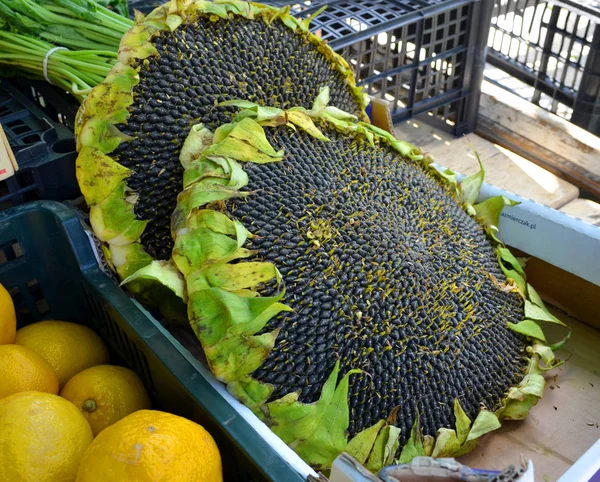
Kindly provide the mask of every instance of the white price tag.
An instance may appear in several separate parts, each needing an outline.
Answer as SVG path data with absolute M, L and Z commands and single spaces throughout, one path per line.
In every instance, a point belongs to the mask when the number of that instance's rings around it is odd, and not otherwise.
M 104 256 L 102 251 L 100 242 L 93 233 L 85 229 L 84 231 L 88 237 L 90 245 L 92 248 L 95 257 L 101 270 L 110 277 L 114 280 L 118 282 L 114 274 L 110 268 L 107 261 Z
M 0 123 L 0 180 L 6 179 L 12 176 L 18 169 L 18 165 L 4 131 Z

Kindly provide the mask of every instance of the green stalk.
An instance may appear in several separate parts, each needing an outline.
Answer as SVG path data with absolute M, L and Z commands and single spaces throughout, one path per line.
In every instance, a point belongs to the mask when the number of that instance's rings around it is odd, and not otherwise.
M 55 52 L 48 58 L 47 67 L 47 74 L 52 83 L 64 87 L 80 100 L 84 97 L 84 93 L 102 81 L 110 71 L 116 59 L 116 53 L 102 50 L 87 50 L 69 51 L 60 50 Z M 53 45 L 31 36 L 0 31 L 0 65 L 11 65 L 22 71 L 40 78 L 44 78 L 43 65 L 44 59 Z M 108 57 L 98 54 L 107 53 Z
M 0 65 L 10 66 L 30 77 L 44 78 L 44 61 L 50 49 L 56 46 L 64 47 L 68 49 L 55 51 L 46 61 L 47 66 L 46 73 L 52 84 L 57 85 L 71 92 L 77 99 L 82 100 L 89 90 L 103 81 L 116 61 L 118 48 L 121 38 L 134 24 L 132 20 L 110 10 L 92 0 L 0 0 Z M 124 5 L 120 3 L 119 8 L 124 10 Z
M 82 40 L 84 41 L 70 40 L 65 40 L 57 35 L 45 33 L 39 34 L 45 39 L 53 43 L 58 44 L 71 48 L 82 49 L 89 49 L 101 47 L 104 48 L 109 48 L 114 45 L 106 44 L 102 44 L 100 45 L 96 42 Z
M 109 29 L 105 27 L 92 24 L 76 19 L 72 19 L 69 17 L 62 17 L 55 14 L 49 12 L 48 23 L 60 24 L 73 26 L 74 27 L 78 27 L 84 32 L 88 30 L 96 31 L 114 39 L 119 40 L 123 35 Z
M 84 51 L 74 51 L 70 50 L 66 51 L 62 51 L 63 55 L 72 56 L 70 55 L 83 57 L 92 56 L 96 56 L 107 57 L 117 59 L 118 55 L 116 51 L 106 50 L 97 50 L 87 49 Z
M 24 46 L 17 44 L 12 45 L 8 42 L 4 41 L 0 41 L 0 46 L 4 46 L 7 50 L 5 51 L 12 51 L 21 52 L 25 54 L 35 54 L 42 55 L 42 60 L 45 53 L 47 51 L 44 51 L 29 49 Z
M 110 66 L 108 69 L 106 68 L 91 64 L 91 63 L 63 57 L 60 58 L 62 63 L 67 64 L 71 66 L 78 67 L 82 67 L 86 72 L 93 73 L 97 73 L 107 75 L 110 70 Z
M 87 72 L 72 68 L 63 64 L 58 65 L 54 65 L 53 68 L 58 72 L 62 73 L 74 82 L 79 86 L 81 85 L 87 89 L 93 87 L 103 81 L 106 75 L 100 75 L 88 74 Z
M 124 33 L 133 26 L 133 21 L 125 18 L 117 14 L 110 16 L 103 11 L 96 12 L 97 18 L 103 25 L 114 27 L 116 31 L 117 27 L 121 27 Z M 61 6 L 48 4 L 44 7 L 54 13 L 69 16 L 76 18 L 79 18 L 69 9 Z M 109 9 L 110 14 L 112 13 Z
M 91 5 L 93 12 L 90 12 L 87 8 L 83 7 L 72 0 L 51 0 L 51 2 L 59 5 L 67 9 L 77 17 L 86 20 L 95 22 L 98 17 L 108 17 L 112 23 L 120 23 L 126 25 L 126 30 L 130 29 L 134 22 L 125 17 L 108 9 L 92 0 L 86 0 L 87 4 Z
M 48 61 L 48 73 L 50 78 L 54 77 L 57 73 L 63 76 L 78 84 L 88 88 L 101 82 L 105 76 L 99 75 L 89 75 L 85 72 L 73 69 L 67 66 L 62 65 L 52 60 Z M 2 53 L 0 56 L 0 63 L 26 69 L 34 73 L 38 74 L 40 78 L 43 78 L 43 72 L 39 65 L 39 59 L 33 56 L 24 57 L 20 55 Z M 109 68 L 106 73 L 110 70 Z M 52 79 L 54 84 L 54 79 Z
M 97 10 L 113 20 L 116 23 L 123 23 L 127 27 L 126 30 L 128 30 L 134 25 L 134 21 L 127 17 L 123 15 L 113 11 L 103 6 L 92 0 L 89 0 L 92 4 L 96 6 Z
M 89 31 L 82 34 L 90 40 L 93 40 L 101 44 L 106 45 L 114 45 L 118 47 L 120 40 L 122 36 L 118 37 L 118 40 L 115 41 L 115 38 L 107 36 L 101 33 L 98 33 L 94 31 Z
M 91 66 L 97 67 L 107 71 L 105 74 L 112 68 L 113 63 L 112 59 L 99 59 L 95 57 L 81 56 L 75 56 L 77 57 L 63 55 L 61 56 L 62 60 L 66 63 L 70 63 L 71 59 L 79 61 Z M 66 54 L 66 51 L 62 51 L 61 54 Z
M 12 43 L 17 43 L 24 46 L 29 48 L 30 51 L 33 46 L 37 46 L 39 51 L 46 51 L 48 43 L 36 38 L 32 36 L 28 36 L 26 39 L 21 37 L 16 34 L 11 34 L 6 32 L 0 31 L 0 36 L 8 40 Z
M 102 34 L 114 40 L 119 40 L 126 31 L 133 25 L 132 21 L 111 12 L 96 4 L 97 12 L 82 14 L 82 9 L 71 2 L 66 1 L 66 5 L 72 5 L 72 9 L 57 6 L 61 14 L 53 13 L 57 8 L 49 4 L 42 5 L 31 0 L 0 0 L 4 6 L 19 12 L 38 23 L 56 27 L 67 26 L 75 28 L 81 35 L 88 36 L 91 30 Z M 61 3 L 61 0 L 54 0 Z
M 54 71 L 63 74 L 66 78 L 70 79 L 78 86 L 82 86 L 85 88 L 91 88 L 91 86 L 82 80 L 78 74 L 66 68 L 58 66 L 54 66 Z

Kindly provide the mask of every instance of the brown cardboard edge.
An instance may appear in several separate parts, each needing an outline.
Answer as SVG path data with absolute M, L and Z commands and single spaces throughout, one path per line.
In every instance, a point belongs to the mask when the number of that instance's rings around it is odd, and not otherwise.
M 511 247 L 511 251 L 517 256 L 527 258 L 525 269 L 528 281 L 540 294 L 545 302 L 562 310 L 571 316 L 581 321 L 592 328 L 600 330 L 600 287 L 592 283 L 547 262 L 534 257 L 530 257 L 525 253 Z
M 386 100 L 375 98 L 370 98 L 370 102 L 372 107 L 371 115 L 372 119 L 372 124 L 394 135 L 394 125 L 392 121 L 390 109 L 390 103 Z

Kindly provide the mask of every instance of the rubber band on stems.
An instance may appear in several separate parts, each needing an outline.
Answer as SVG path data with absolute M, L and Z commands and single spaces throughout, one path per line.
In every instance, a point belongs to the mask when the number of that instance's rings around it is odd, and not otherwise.
M 51 55 L 55 52 L 61 50 L 69 50 L 68 48 L 60 46 L 59 46 L 51 48 L 48 52 L 47 52 L 43 61 L 43 74 L 46 81 L 51 84 L 54 85 L 50 78 L 49 78 L 47 70 L 48 65 L 48 61 Z

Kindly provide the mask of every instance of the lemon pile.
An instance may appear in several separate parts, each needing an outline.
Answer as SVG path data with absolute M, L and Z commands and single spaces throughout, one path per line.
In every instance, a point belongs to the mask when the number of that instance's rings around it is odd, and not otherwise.
M 64 482 L 191 481 L 222 482 L 222 465 L 219 450 L 212 436 L 200 425 L 179 416 L 151 409 L 150 399 L 139 377 L 129 369 L 109 364 L 109 352 L 99 336 L 87 326 L 64 321 L 52 320 L 36 322 L 17 330 L 15 307 L 7 290 L 0 283 L 0 482 Z
M 108 351 L 99 336 L 91 329 L 83 325 L 61 321 L 54 321 L 50 320 L 32 324 L 17 330 L 15 343 L 30 349 L 41 355 L 52 367 L 58 377 L 61 388 L 75 375 L 85 369 L 96 365 L 108 363 L 109 359 Z

